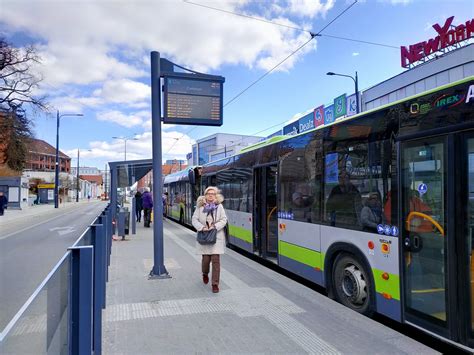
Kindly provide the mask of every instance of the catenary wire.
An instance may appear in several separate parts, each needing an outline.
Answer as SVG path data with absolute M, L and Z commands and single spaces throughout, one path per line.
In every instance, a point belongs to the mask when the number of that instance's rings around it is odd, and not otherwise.
M 353 6 L 357 3 L 357 0 L 353 0 L 355 1 L 351 4 L 327 24 L 319 31 L 315 34 L 311 32 L 311 38 L 285 58 L 276 65 L 266 72 L 256 80 L 231 99 L 224 104 L 224 108 L 225 107 L 236 100 L 239 97 L 256 84 L 263 79 L 277 68 L 292 56 L 295 54 L 310 42 L 317 36 L 320 36 L 321 32 L 325 30 L 329 26 L 333 23 Z
M 307 32 L 311 34 L 311 32 L 303 28 L 283 24 L 263 19 L 255 17 L 248 15 L 238 13 L 210 6 L 201 4 L 186 0 L 183 0 L 183 2 L 188 4 L 197 6 L 229 14 L 246 18 L 278 26 L 296 30 L 304 32 Z

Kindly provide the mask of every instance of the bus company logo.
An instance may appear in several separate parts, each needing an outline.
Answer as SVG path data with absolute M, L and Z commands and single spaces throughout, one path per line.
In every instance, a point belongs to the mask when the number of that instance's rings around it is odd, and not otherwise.
M 436 24 L 432 26 L 438 34 L 437 36 L 428 40 L 411 45 L 407 47 L 403 46 L 400 47 L 401 51 L 401 66 L 405 68 L 417 62 L 446 48 L 467 40 L 474 36 L 474 19 L 467 21 L 463 24 L 456 26 L 452 25 L 454 16 L 450 16 L 445 22 L 443 26 Z
M 447 94 L 443 95 L 437 99 L 435 101 L 433 105 L 434 106 L 438 108 L 451 108 L 456 106 L 464 102 L 466 95 L 460 96 L 462 95 L 457 94 L 453 95 L 445 95 Z
M 423 115 L 427 113 L 431 110 L 432 106 L 430 103 L 425 103 L 415 102 L 410 105 L 410 114 L 413 116 L 419 115 Z

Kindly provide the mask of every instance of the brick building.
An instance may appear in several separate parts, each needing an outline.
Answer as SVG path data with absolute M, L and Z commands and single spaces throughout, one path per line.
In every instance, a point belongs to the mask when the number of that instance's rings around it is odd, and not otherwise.
M 38 139 L 30 139 L 28 143 L 28 152 L 25 170 L 44 171 L 55 171 L 55 165 L 56 149 L 45 141 Z M 70 173 L 71 167 L 71 158 L 65 154 L 60 151 L 59 154 L 59 160 L 60 172 Z

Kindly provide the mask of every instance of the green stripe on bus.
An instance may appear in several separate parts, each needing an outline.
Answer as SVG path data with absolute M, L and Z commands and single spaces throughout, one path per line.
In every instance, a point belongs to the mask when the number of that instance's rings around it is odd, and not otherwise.
M 232 236 L 245 241 L 251 244 L 253 244 L 253 240 L 252 233 L 250 230 L 240 227 L 232 225 L 229 225 L 229 234 Z
M 373 268 L 372 270 L 376 288 L 376 292 L 378 293 L 390 295 L 392 299 L 400 300 L 400 280 L 399 275 L 388 273 L 389 279 L 387 280 L 383 279 L 382 276 L 385 272 L 385 271 Z
M 279 254 L 288 258 L 299 262 L 309 266 L 317 269 L 322 270 L 321 253 L 313 250 L 296 245 L 288 243 L 283 241 L 279 241 Z
M 180 217 L 180 211 L 178 210 L 172 209 L 171 212 L 171 216 L 176 219 L 179 219 Z

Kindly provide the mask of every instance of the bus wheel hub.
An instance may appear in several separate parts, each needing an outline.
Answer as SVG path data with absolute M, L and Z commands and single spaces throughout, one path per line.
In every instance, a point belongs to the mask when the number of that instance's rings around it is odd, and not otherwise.
M 367 286 L 362 273 L 355 265 L 350 265 L 344 269 L 344 273 L 342 283 L 342 289 L 347 298 L 351 301 L 351 303 L 359 305 L 364 303 L 364 302 L 367 297 L 366 286 Z

